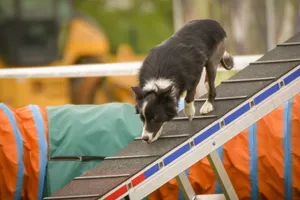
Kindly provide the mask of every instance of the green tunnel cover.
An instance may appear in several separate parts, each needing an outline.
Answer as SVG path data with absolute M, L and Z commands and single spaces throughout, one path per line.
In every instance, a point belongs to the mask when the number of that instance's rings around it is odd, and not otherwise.
M 48 124 L 49 132 L 49 156 L 110 156 L 124 148 L 133 141 L 135 137 L 140 136 L 142 131 L 142 123 L 135 111 L 132 105 L 124 103 L 111 103 L 100 105 L 70 105 L 47 107 Z M 90 161 L 86 162 L 72 161 L 48 161 L 47 174 L 45 184 L 44 196 L 48 196 L 60 189 L 73 180 L 73 178 L 82 174 L 96 167 L 102 161 Z

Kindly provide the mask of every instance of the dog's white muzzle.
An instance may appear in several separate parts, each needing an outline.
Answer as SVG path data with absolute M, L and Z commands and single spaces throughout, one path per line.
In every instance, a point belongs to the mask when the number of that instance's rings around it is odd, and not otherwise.
M 160 136 L 162 132 L 162 130 L 163 124 L 161 127 L 155 135 L 155 137 L 153 137 L 154 133 L 149 133 L 151 132 L 146 131 L 146 126 L 143 127 L 142 140 L 148 144 L 150 144 L 157 140 Z

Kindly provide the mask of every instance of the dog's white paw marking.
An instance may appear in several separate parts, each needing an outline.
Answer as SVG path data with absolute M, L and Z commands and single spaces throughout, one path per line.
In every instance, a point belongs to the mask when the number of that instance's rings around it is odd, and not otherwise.
M 190 121 L 194 118 L 195 112 L 194 102 L 189 103 L 185 102 L 184 107 L 184 112 L 186 116 L 187 116 Z
M 212 104 L 210 102 L 206 101 L 203 105 L 200 110 L 200 114 L 206 114 L 212 111 L 214 110 L 212 109 L 214 109 Z

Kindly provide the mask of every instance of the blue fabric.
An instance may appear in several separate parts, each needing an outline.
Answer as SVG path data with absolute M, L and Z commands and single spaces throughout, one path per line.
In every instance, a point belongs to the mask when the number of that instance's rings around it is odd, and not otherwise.
M 291 133 L 291 129 L 292 123 L 291 125 L 292 110 L 292 106 L 293 98 L 289 100 L 284 104 L 284 135 L 283 139 L 284 153 L 284 188 L 285 200 L 291 200 L 293 199 L 292 180 L 292 154 Z
M 178 111 L 181 112 L 179 111 L 183 110 L 184 106 L 184 99 L 182 98 L 180 98 L 178 106 Z
M 40 112 L 39 107 L 35 105 L 30 105 L 29 108 L 32 112 L 35 123 L 37 128 L 38 138 L 38 143 L 40 152 L 39 155 L 39 160 L 40 172 L 39 176 L 38 193 L 38 200 L 41 200 L 43 197 L 43 190 L 44 186 L 45 174 L 47 162 L 47 143 L 46 138 L 44 133 L 45 129 L 43 119 Z
M 222 189 L 217 179 L 216 181 L 215 194 L 219 194 L 223 193 L 222 190 Z M 223 149 L 224 151 L 223 146 L 220 146 L 217 150 L 218 153 L 222 162 L 223 162 Z
M 259 196 L 258 183 L 258 162 L 257 143 L 257 137 L 256 139 L 257 131 L 257 123 L 255 123 L 249 127 L 248 132 L 248 143 L 250 158 L 250 176 L 251 194 L 251 199 L 256 200 L 257 200 Z
M 0 107 L 4 112 L 8 118 L 13 128 L 14 134 L 16 140 L 18 157 L 18 170 L 16 186 L 16 190 L 14 196 L 14 200 L 17 200 L 21 199 L 22 190 L 22 186 L 24 174 L 23 152 L 23 141 L 21 133 L 19 129 L 18 128 L 16 120 L 13 113 L 5 104 L 1 103 L 0 106 Z

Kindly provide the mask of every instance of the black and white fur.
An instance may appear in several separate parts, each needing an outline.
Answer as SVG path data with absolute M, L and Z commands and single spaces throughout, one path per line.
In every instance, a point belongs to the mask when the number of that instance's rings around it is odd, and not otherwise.
M 201 74 L 204 66 L 206 69 L 207 75 L 205 80 L 208 91 L 208 98 L 200 110 L 200 114 L 206 114 L 214 110 L 214 100 L 216 96 L 215 81 L 217 67 L 220 63 L 225 69 L 230 70 L 233 66 L 233 58 L 226 50 L 226 42 L 227 38 L 226 33 L 219 23 L 213 20 L 205 19 L 207 20 L 194 20 L 188 23 L 179 30 L 164 42 L 150 50 L 142 65 L 139 74 L 139 85 L 131 88 L 135 92 L 136 102 L 136 111 L 140 116 L 144 124 L 142 136 L 143 140 L 150 143 L 158 139 L 161 134 L 163 124 L 173 119 L 178 114 L 178 104 L 180 97 L 185 97 L 184 108 L 184 113 L 191 121 L 195 114 L 194 99 L 197 86 L 200 80 Z

